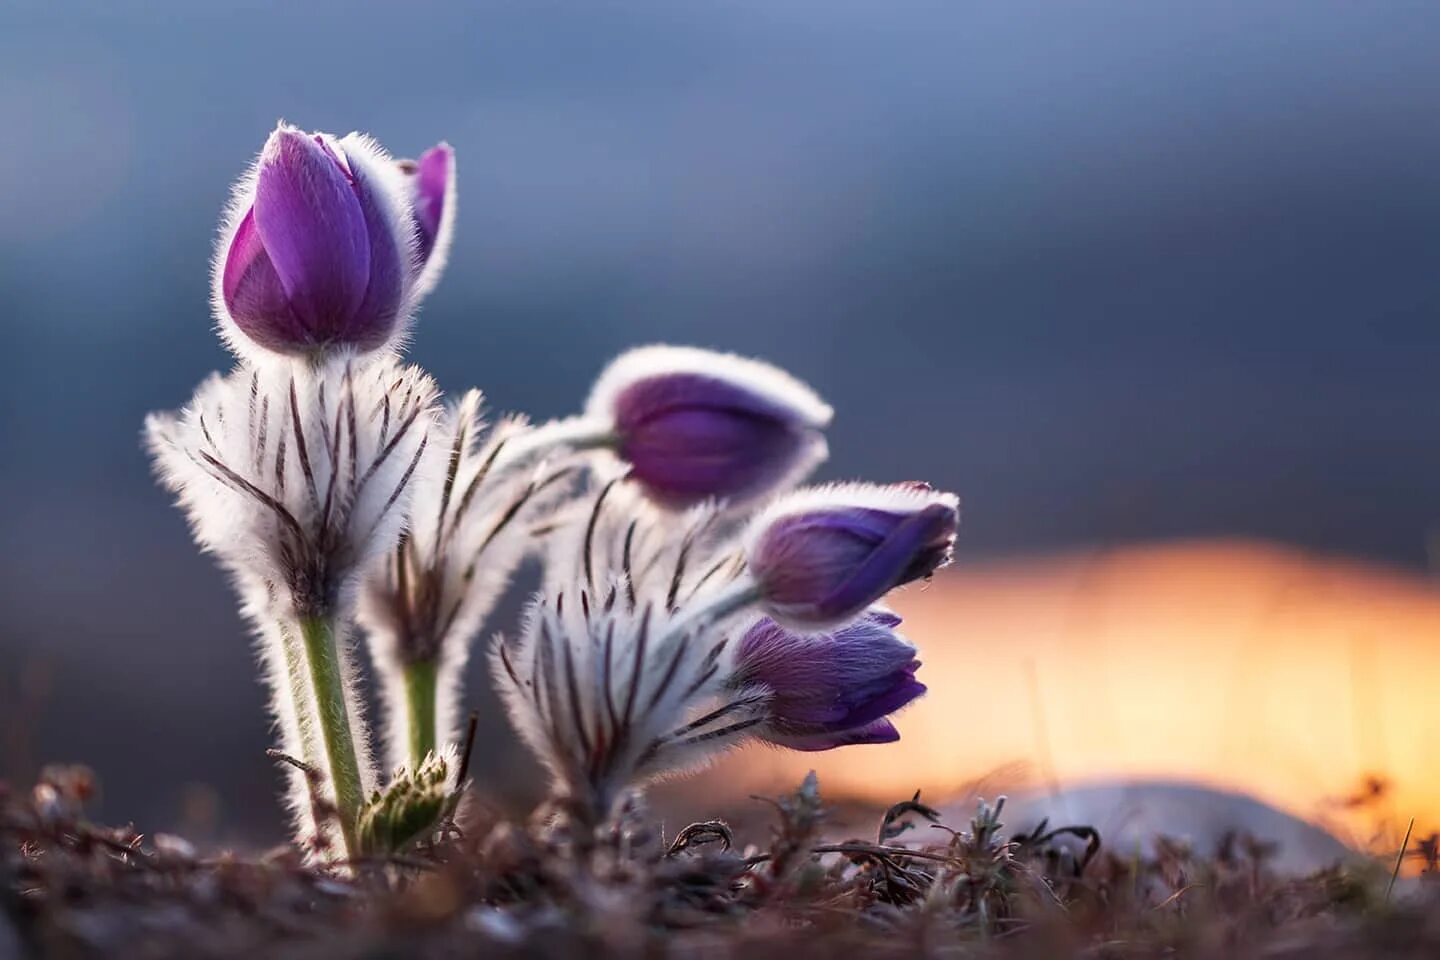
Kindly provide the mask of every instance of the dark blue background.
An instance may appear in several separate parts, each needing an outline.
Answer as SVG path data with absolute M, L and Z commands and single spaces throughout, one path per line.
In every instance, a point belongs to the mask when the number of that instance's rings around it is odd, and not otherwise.
M 207 371 L 228 363 L 209 326 L 207 273 L 212 232 L 229 187 L 279 116 L 313 129 L 369 131 L 400 155 L 446 137 L 458 149 L 462 215 L 449 273 L 422 313 L 412 354 L 450 390 L 482 385 L 498 406 L 550 417 L 572 411 L 606 358 L 628 345 L 662 339 L 762 354 L 809 379 L 839 410 L 826 477 L 927 478 L 965 496 L 964 558 L 1151 538 L 1239 533 L 1419 566 L 1440 505 L 1440 7 L 1425 2 L 995 3 L 817 0 L 336 3 L 9 2 L 0 7 L 0 311 L 6 360 L 0 382 L 0 714 L 9 745 L 0 768 L 24 776 L 38 759 L 84 759 L 101 770 L 113 814 L 174 823 L 185 781 L 213 783 L 232 829 L 278 837 L 260 693 L 228 590 L 152 480 L 137 435 L 145 411 L 179 405 Z

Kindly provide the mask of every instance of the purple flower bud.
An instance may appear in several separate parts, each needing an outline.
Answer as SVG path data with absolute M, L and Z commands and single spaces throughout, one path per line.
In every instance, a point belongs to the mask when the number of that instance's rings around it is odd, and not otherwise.
M 801 629 L 817 629 L 844 623 L 862 612 L 894 588 L 929 575 L 950 561 L 959 518 L 957 497 L 935 491 L 923 484 L 906 484 L 884 487 L 861 484 L 846 484 L 801 491 L 777 502 L 753 520 L 747 539 L 747 561 L 766 612 L 780 622 Z
M 901 619 L 888 611 L 873 610 L 858 621 L 824 636 L 802 636 L 788 631 L 769 618 L 759 621 L 744 635 L 737 655 L 736 672 L 729 684 L 737 689 L 756 685 L 769 693 L 767 708 L 770 717 L 761 736 L 771 742 L 798 750 L 824 750 L 849 744 L 893 742 L 900 736 L 887 717 L 922 695 L 927 688 L 914 677 L 920 665 L 912 645 L 893 631 Z
M 833 413 L 810 388 L 772 365 L 739 357 L 690 348 L 651 346 L 628 352 L 615 360 L 598 380 L 587 407 L 588 414 L 609 424 L 617 451 L 651 499 L 670 508 L 684 508 L 713 498 L 739 503 L 794 482 L 823 460 L 828 451 L 822 433 Z
M 456 203 L 456 184 L 454 150 L 449 144 L 443 142 L 422 153 L 418 161 L 401 161 L 400 169 L 406 175 L 414 216 L 416 243 L 416 286 L 421 296 L 430 291 L 443 269 L 454 227 Z
M 216 266 L 216 303 L 227 339 L 242 353 L 249 342 L 280 354 L 306 355 L 331 346 L 347 346 L 366 352 L 390 343 L 413 304 L 414 234 L 406 183 L 392 161 L 372 142 L 354 133 L 340 140 L 282 125 L 268 139 L 252 175 L 241 183 Z

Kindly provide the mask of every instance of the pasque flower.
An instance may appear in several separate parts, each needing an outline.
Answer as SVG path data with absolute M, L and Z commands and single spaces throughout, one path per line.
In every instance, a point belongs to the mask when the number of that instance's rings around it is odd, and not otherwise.
M 159 473 L 188 515 L 196 540 L 231 572 L 256 631 L 291 777 L 290 804 L 302 846 L 327 859 L 394 853 L 428 835 L 460 789 L 453 747 L 460 681 L 469 646 L 521 558 L 533 550 L 544 555 L 544 584 L 518 634 L 492 645 L 491 668 L 514 726 L 553 774 L 555 791 L 590 837 L 626 790 L 752 739 L 804 751 L 896 739 L 889 716 L 924 692 L 913 647 L 895 633 L 896 617 L 870 607 L 894 587 L 926 576 L 948 560 L 958 518 L 957 499 L 922 486 L 843 485 L 784 494 L 825 457 L 830 410 L 810 388 L 770 364 L 703 350 L 653 345 L 623 354 L 598 379 L 582 415 L 533 427 L 515 417 L 486 428 L 476 390 L 441 412 L 431 379 L 396 359 L 407 321 L 444 266 L 456 211 L 455 153 L 444 143 L 400 162 L 357 133 L 338 138 L 281 125 L 237 187 L 213 265 L 214 305 L 223 335 L 242 362 L 232 373 L 207 379 L 181 412 L 152 415 L 145 431 Z M 348 630 L 357 617 L 366 629 L 382 689 L 393 778 L 382 787 L 373 767 Z M 780 497 L 746 526 L 745 512 L 767 495 Z
M 841 484 L 799 491 L 776 501 L 753 520 L 745 541 L 748 570 L 767 614 L 785 625 L 805 630 L 821 629 L 853 619 L 895 587 L 927 577 L 950 560 L 959 518 L 957 497 L 920 484 L 891 485 Z
M 714 498 L 740 503 L 796 481 L 824 459 L 828 450 L 821 431 L 829 424 L 833 413 L 810 388 L 776 367 L 754 360 L 692 348 L 653 346 L 633 350 L 616 358 L 597 381 L 587 405 L 587 416 L 607 426 L 616 452 L 654 501 L 670 507 L 683 507 Z
M 328 857 L 358 855 L 361 807 L 375 780 L 348 635 L 361 570 L 394 547 L 408 519 L 413 488 L 429 474 L 427 451 L 436 414 L 436 385 L 418 369 L 402 367 L 385 347 L 394 343 L 423 291 L 433 284 L 454 225 L 454 163 L 446 145 L 428 152 L 413 176 L 366 137 L 311 134 L 283 124 L 272 133 L 251 170 L 236 187 L 213 265 L 214 304 L 223 336 L 242 359 L 233 373 L 205 380 L 184 410 L 147 418 L 146 438 L 161 479 L 178 497 L 197 541 L 232 573 L 247 617 L 253 621 L 291 776 L 290 805 L 299 837 L 309 853 Z
M 222 233 L 215 265 L 215 304 L 225 338 L 244 356 L 259 350 L 304 357 L 336 346 L 371 352 L 391 342 L 402 329 L 419 298 L 436 280 L 453 219 L 453 158 L 444 146 L 411 178 L 371 140 L 356 133 L 339 139 L 282 125 L 270 135 L 252 171 L 239 184 Z
M 924 693 L 927 688 L 915 678 L 919 665 L 914 646 L 894 632 L 901 619 L 887 610 L 875 609 L 849 625 L 819 636 L 804 636 L 787 630 L 767 617 L 757 622 L 741 637 L 734 674 L 728 684 L 734 689 L 756 688 L 767 692 L 765 724 L 757 729 L 757 737 L 796 750 L 824 750 L 851 744 L 892 742 L 900 736 L 888 717 Z

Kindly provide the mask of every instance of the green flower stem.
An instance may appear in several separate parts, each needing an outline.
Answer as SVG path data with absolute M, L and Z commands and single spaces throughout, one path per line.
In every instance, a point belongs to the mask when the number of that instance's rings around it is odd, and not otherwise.
M 433 660 L 410 662 L 403 667 L 403 675 L 408 723 L 409 742 L 408 746 L 412 770 L 418 770 L 426 755 L 435 750 L 437 745 L 436 705 L 438 663 Z
M 299 622 L 304 656 L 307 664 L 321 735 L 321 739 L 332 777 L 337 811 L 348 858 L 354 858 L 360 854 L 356 839 L 357 818 L 363 799 L 362 780 L 353 739 L 338 641 L 333 620 L 323 616 L 305 616 Z

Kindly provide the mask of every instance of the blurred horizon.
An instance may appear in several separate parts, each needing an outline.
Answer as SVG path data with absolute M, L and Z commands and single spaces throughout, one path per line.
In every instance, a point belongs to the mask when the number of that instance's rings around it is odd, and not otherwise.
M 355 4 L 14 2 L 0 9 L 0 280 L 11 363 L 0 387 L 0 722 L 49 674 L 25 757 L 0 766 L 73 758 L 98 768 L 110 813 L 160 827 L 178 821 L 186 782 L 211 784 L 231 825 L 249 836 L 280 837 L 260 689 L 230 589 L 152 478 L 138 435 L 146 412 L 180 406 L 203 376 L 231 362 L 213 334 L 208 302 L 210 245 L 228 190 L 279 117 L 311 129 L 368 131 L 399 156 L 447 139 L 457 150 L 461 214 L 448 272 L 418 317 L 409 354 L 453 394 L 480 385 L 496 410 L 560 417 L 576 408 L 611 355 L 657 339 L 760 355 L 808 380 L 838 411 L 823 478 L 924 479 L 962 494 L 961 558 L 972 562 L 1125 543 L 1240 535 L 1424 571 L 1427 540 L 1440 526 L 1440 125 L 1440 6 L 1230 0 L 1180 9 L 1130 3 L 754 0 L 719 5 L 625 2 Z M 523 782 L 523 762 L 497 752 L 484 769 Z M 493 704 L 478 668 L 469 687 L 477 705 Z

